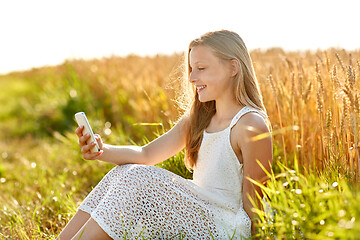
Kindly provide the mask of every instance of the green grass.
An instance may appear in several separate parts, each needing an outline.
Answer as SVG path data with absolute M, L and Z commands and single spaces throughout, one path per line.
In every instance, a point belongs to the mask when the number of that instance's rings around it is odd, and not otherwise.
M 272 239 L 276 236 L 279 239 L 356 239 L 360 236 L 360 194 L 358 187 L 349 185 L 346 179 L 338 177 L 330 179 L 326 176 L 319 176 L 313 173 L 309 173 L 305 175 L 299 173 L 298 169 L 292 170 L 280 164 L 281 174 L 269 174 L 270 180 L 266 186 L 261 185 L 265 194 L 265 198 L 269 205 L 264 204 L 263 208 L 268 210 L 266 211 L 255 210 L 260 215 L 259 234 L 260 239 Z
M 171 127 L 178 117 L 177 107 L 172 100 L 175 93 L 174 89 L 168 88 L 181 74 L 173 70 L 180 59 L 179 55 L 169 56 L 159 56 L 151 58 L 143 58 L 135 56 L 88 61 L 70 61 L 56 67 L 42 68 L 20 73 L 14 73 L 0 77 L 0 82 L 3 90 L 0 97 L 0 239 L 51 239 L 57 236 L 72 216 L 83 199 L 100 180 L 114 165 L 100 162 L 83 160 L 77 145 L 77 138 L 74 132 L 76 124 L 72 116 L 79 111 L 85 111 L 95 132 L 100 133 L 107 144 L 144 144 L 163 133 Z M 260 239 L 272 239 L 276 236 L 280 239 L 355 239 L 359 233 L 360 203 L 358 186 L 351 175 L 347 175 L 346 159 L 349 155 L 344 154 L 340 164 L 333 158 L 324 159 L 327 165 L 317 170 L 303 170 L 306 163 L 318 161 L 315 146 L 318 131 L 309 120 L 317 119 L 316 104 L 308 104 L 308 120 L 302 120 L 299 132 L 289 131 L 283 134 L 288 150 L 284 147 L 280 134 L 274 137 L 274 173 L 264 190 L 267 194 L 273 215 L 261 214 L 262 218 L 259 230 Z M 184 154 L 182 152 L 158 165 L 186 178 L 191 178 L 192 174 L 184 167 L 183 160 Z M 255 64 L 264 88 L 264 99 L 273 97 L 264 82 L 268 74 L 268 64 Z M 280 128 L 274 105 L 269 100 L 266 104 L 275 130 Z M 349 143 L 340 139 L 336 144 L 340 152 L 348 152 Z M 279 69 L 272 57 L 274 71 L 279 79 L 286 69 L 282 63 Z M 290 115 L 285 112 L 289 110 L 283 105 L 281 110 L 284 122 L 291 122 Z M 306 147 L 297 148 L 297 139 L 300 132 Z M 256 51 L 255 59 L 261 60 L 263 55 Z M 285 151 L 288 168 L 283 167 Z M 302 165 L 296 167 L 297 158 Z M 310 135 L 304 134 L 311 128 Z M 284 93 L 287 86 L 282 86 Z M 331 131 L 337 131 L 335 126 Z M 284 99 L 289 95 L 283 94 Z
M 160 88 L 146 87 L 146 81 L 153 81 L 150 76 L 148 80 L 142 74 L 138 74 L 139 81 L 143 80 L 141 85 L 129 84 L 123 73 L 118 73 L 119 82 L 126 82 L 115 90 L 110 86 L 94 84 L 102 80 L 103 74 L 87 76 L 88 70 L 94 63 L 67 62 L 55 68 L 43 68 L 21 73 L 15 73 L 0 77 L 0 82 L 4 90 L 0 96 L 2 106 L 0 110 L 0 212 L 0 239 L 51 239 L 57 235 L 75 212 L 78 205 L 107 172 L 114 166 L 96 161 L 86 161 L 82 159 L 74 132 L 77 126 L 73 116 L 77 111 L 85 111 L 94 130 L 102 135 L 105 142 L 112 144 L 143 144 L 162 133 L 171 125 L 169 117 L 174 116 L 169 111 L 171 102 Z M 182 154 L 178 155 L 162 163 L 161 166 L 190 179 L 191 175 L 182 165 Z M 130 57 L 125 61 L 142 61 L 143 57 Z M 136 125 L 143 122 L 161 123 L 150 125 Z M 119 84 L 114 78 L 112 82 L 107 78 L 107 84 Z M 158 57 L 163 61 L 168 62 L 169 57 Z M 165 69 L 167 75 L 172 69 Z M 159 74 L 165 74 L 160 71 L 153 69 Z M 172 62 L 178 58 L 171 57 Z M 111 134 L 107 133 L 110 128 Z

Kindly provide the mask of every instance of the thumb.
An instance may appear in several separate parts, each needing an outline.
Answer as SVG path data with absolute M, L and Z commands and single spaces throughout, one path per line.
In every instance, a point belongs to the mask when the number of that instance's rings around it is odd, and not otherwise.
M 103 143 L 100 135 L 99 134 L 95 134 L 95 138 L 101 150 L 103 147 Z

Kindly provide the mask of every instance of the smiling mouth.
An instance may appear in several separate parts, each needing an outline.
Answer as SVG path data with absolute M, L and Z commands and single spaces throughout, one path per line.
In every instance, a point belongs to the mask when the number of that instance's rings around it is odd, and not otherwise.
M 197 92 L 199 92 L 205 88 L 207 86 L 204 85 L 202 86 L 198 86 L 197 88 Z

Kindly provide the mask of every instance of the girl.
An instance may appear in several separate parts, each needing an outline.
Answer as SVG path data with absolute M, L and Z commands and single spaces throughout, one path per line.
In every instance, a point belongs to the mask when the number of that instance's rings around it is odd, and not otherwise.
M 82 135 L 83 126 L 75 130 L 79 138 L 79 144 L 84 158 L 90 160 L 96 159 L 118 165 L 109 172 L 85 199 L 74 216 L 59 236 L 60 239 L 103 239 L 122 239 L 127 238 L 154 239 L 237 239 L 248 238 L 254 230 L 252 206 L 249 197 L 255 198 L 257 192 L 261 194 L 260 189 L 251 183 L 248 178 L 259 181 L 267 176 L 257 162 L 257 159 L 269 172 L 272 159 L 272 144 L 270 134 L 265 138 L 254 140 L 255 135 L 270 133 L 266 123 L 267 118 L 251 60 L 243 40 L 234 32 L 222 30 L 208 33 L 190 43 L 187 56 L 188 79 L 194 87 L 195 93 L 191 108 L 170 131 L 143 147 L 131 146 L 114 146 L 103 143 L 99 135 L 95 135 L 102 151 L 98 153 L 90 153 L 93 144 L 85 144 L 90 135 Z M 193 169 L 193 180 L 187 180 L 168 171 L 154 166 L 181 151 L 186 147 L 186 164 Z

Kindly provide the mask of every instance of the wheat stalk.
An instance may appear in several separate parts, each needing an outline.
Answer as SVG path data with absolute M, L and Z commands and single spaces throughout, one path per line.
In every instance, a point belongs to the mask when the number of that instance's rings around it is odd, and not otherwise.
M 268 82 L 269 82 L 275 99 L 277 111 L 279 119 L 280 129 L 284 128 L 283 127 L 281 112 L 279 104 L 277 92 L 275 86 L 272 75 L 271 73 L 268 77 Z M 283 147 L 284 151 L 284 156 L 285 166 L 287 166 L 287 157 L 285 141 L 284 134 L 281 134 Z
M 335 53 L 336 57 L 338 60 L 341 67 L 344 73 L 345 71 L 346 73 L 346 70 L 344 66 L 343 62 L 340 57 L 338 53 Z

